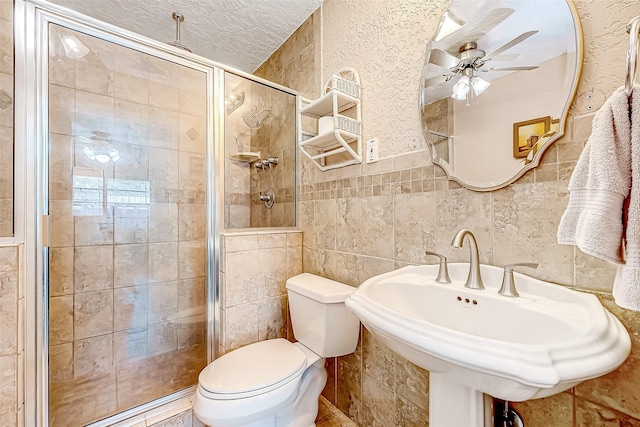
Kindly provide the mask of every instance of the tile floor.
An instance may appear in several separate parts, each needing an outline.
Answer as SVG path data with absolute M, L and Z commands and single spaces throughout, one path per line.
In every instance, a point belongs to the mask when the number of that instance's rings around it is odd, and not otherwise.
M 358 427 L 356 423 L 355 423 L 323 397 L 320 395 L 319 404 L 319 409 L 318 416 L 316 420 L 316 427 Z

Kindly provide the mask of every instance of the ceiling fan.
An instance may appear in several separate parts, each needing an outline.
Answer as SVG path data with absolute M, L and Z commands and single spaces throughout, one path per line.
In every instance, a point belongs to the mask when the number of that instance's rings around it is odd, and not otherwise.
M 450 80 L 454 77 L 461 74 L 471 74 L 475 72 L 532 70 L 538 68 L 538 66 L 521 66 L 492 68 L 484 67 L 487 62 L 539 32 L 537 30 L 531 30 L 520 35 L 488 54 L 483 50 L 479 49 L 476 42 L 467 42 L 459 48 L 459 56 L 455 56 L 443 50 L 436 48 L 431 48 L 429 59 L 430 64 L 447 69 L 448 71 L 439 76 L 424 80 L 424 87 L 436 85 Z M 502 55 L 501 59 L 506 59 L 506 55 Z

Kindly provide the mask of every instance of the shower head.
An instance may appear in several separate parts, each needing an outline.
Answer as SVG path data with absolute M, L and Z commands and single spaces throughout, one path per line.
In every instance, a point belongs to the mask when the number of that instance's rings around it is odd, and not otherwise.
M 242 118 L 246 125 L 252 129 L 256 130 L 260 128 L 262 124 L 260 117 L 263 113 L 268 113 L 265 117 L 271 114 L 271 107 L 256 114 L 249 110 L 244 112 Z
M 185 19 L 183 15 L 179 13 L 175 12 L 172 14 L 172 18 L 176 21 L 176 40 L 172 42 L 168 42 L 168 44 L 181 49 L 185 50 L 189 52 L 192 52 L 189 48 L 182 44 L 180 40 L 180 25 L 184 20 Z

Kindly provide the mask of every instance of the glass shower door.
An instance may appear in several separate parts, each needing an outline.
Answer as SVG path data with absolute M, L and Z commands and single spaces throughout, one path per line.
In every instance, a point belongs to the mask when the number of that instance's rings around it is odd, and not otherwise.
M 207 362 L 206 306 L 207 220 L 206 204 L 207 162 L 207 73 L 49 23 L 48 142 L 48 200 L 50 219 L 49 280 L 48 287 L 49 419 L 52 426 L 82 426 L 196 384 L 198 374 Z

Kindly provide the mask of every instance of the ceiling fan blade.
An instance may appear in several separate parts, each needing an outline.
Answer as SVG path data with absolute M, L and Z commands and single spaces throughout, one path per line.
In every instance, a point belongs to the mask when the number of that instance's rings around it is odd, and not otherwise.
M 506 54 L 501 54 L 494 57 L 492 59 L 493 62 L 506 62 L 515 60 L 521 55 L 517 53 L 508 54 L 504 53 Z
M 435 86 L 447 81 L 448 80 L 447 76 L 438 76 L 436 77 L 429 78 L 423 80 L 423 87 L 425 88 Z
M 539 66 L 516 66 L 512 67 L 508 67 L 492 68 L 488 70 L 490 71 L 510 71 L 527 70 L 531 70 L 539 68 Z
M 532 31 L 526 32 L 515 38 L 497 49 L 483 58 L 483 62 L 485 62 L 507 50 L 520 43 L 530 37 L 538 33 L 538 30 L 534 30 Z
M 452 55 L 447 52 L 437 48 L 434 48 L 430 50 L 429 63 L 431 63 L 444 68 L 449 69 L 456 66 L 460 61 L 458 57 Z
M 510 8 L 497 8 L 499 9 L 492 10 L 486 18 L 482 20 L 481 24 L 474 28 L 470 31 L 466 38 L 473 41 L 480 39 L 516 11 Z

